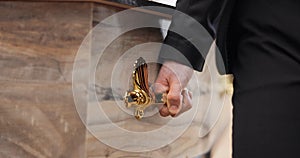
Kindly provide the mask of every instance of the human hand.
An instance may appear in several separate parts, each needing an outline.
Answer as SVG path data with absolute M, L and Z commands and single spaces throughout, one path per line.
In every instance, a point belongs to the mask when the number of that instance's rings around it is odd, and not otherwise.
M 175 117 L 184 112 L 192 108 L 192 93 L 186 89 L 185 88 L 187 85 L 193 74 L 193 69 L 185 65 L 180 64 L 172 61 L 166 61 L 161 68 L 155 83 L 154 86 L 154 93 L 162 93 L 167 92 L 167 105 L 160 105 L 159 110 L 161 116 L 166 117 L 170 115 L 170 116 Z

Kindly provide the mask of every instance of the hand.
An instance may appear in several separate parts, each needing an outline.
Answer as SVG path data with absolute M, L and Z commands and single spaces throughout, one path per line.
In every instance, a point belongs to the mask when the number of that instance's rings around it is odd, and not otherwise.
M 166 117 L 170 115 L 170 116 L 175 117 L 184 112 L 188 110 L 192 107 L 191 101 L 192 99 L 192 93 L 184 89 L 189 81 L 193 74 L 193 69 L 189 67 L 175 62 L 170 61 L 166 61 L 161 68 L 155 83 L 154 85 L 154 89 L 155 93 L 162 93 L 167 92 L 167 105 L 160 105 L 160 109 L 159 111 L 161 116 Z

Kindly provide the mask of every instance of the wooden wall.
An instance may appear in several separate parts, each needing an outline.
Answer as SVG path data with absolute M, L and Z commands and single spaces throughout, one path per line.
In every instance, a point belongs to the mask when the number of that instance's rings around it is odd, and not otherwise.
M 60 157 L 71 158 L 77 158 L 84 157 L 85 153 L 85 129 L 75 109 L 72 92 L 71 74 L 74 58 L 80 44 L 85 36 L 91 28 L 91 22 L 92 4 L 86 3 L 66 3 L 44 2 L 40 3 L 32 2 L 0 2 L 0 98 L 0 157 L 16 157 L 29 158 L 36 157 L 41 158 L 45 157 L 50 158 Z

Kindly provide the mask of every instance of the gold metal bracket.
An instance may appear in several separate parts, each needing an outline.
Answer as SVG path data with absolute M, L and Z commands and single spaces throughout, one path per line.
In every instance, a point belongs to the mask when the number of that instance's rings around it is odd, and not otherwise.
M 148 67 L 146 61 L 141 57 L 137 59 L 134 65 L 134 70 L 132 74 L 133 88 L 133 89 L 126 92 L 124 97 L 124 101 L 127 108 L 133 107 L 136 109 L 135 110 L 134 114 L 135 118 L 139 120 L 143 118 L 144 114 L 144 110 L 152 104 L 157 103 L 161 103 L 165 104 L 166 102 L 166 93 L 159 94 L 155 94 L 151 95 L 148 82 Z

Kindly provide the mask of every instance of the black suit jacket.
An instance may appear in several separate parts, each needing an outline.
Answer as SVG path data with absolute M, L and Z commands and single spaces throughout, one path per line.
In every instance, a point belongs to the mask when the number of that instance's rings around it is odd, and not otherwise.
M 234 6 L 235 0 L 178 0 L 176 6 L 176 10 L 184 13 L 195 19 L 206 29 L 213 39 L 216 39 L 216 42 L 221 53 L 221 55 L 217 55 L 217 65 L 221 74 L 230 73 L 230 63 L 229 54 L 230 50 L 228 50 L 227 45 L 228 36 L 227 35 L 231 14 Z M 172 51 L 163 46 L 159 56 L 160 62 L 165 62 L 163 61 L 170 60 L 175 61 L 193 67 L 196 71 L 201 71 L 205 60 L 205 56 L 208 52 L 203 52 L 199 53 L 195 46 L 191 44 L 187 38 L 194 38 L 192 37 L 183 37 L 173 32 L 169 31 L 167 36 L 163 43 L 171 46 L 176 49 L 182 54 L 186 57 L 190 64 L 186 63 L 178 58 Z M 183 29 L 189 29 L 193 28 L 191 23 L 183 21 L 177 20 L 177 15 L 173 15 L 172 22 L 170 27 L 178 27 L 183 26 L 182 30 Z M 221 69 L 222 61 L 224 62 L 225 69 Z

